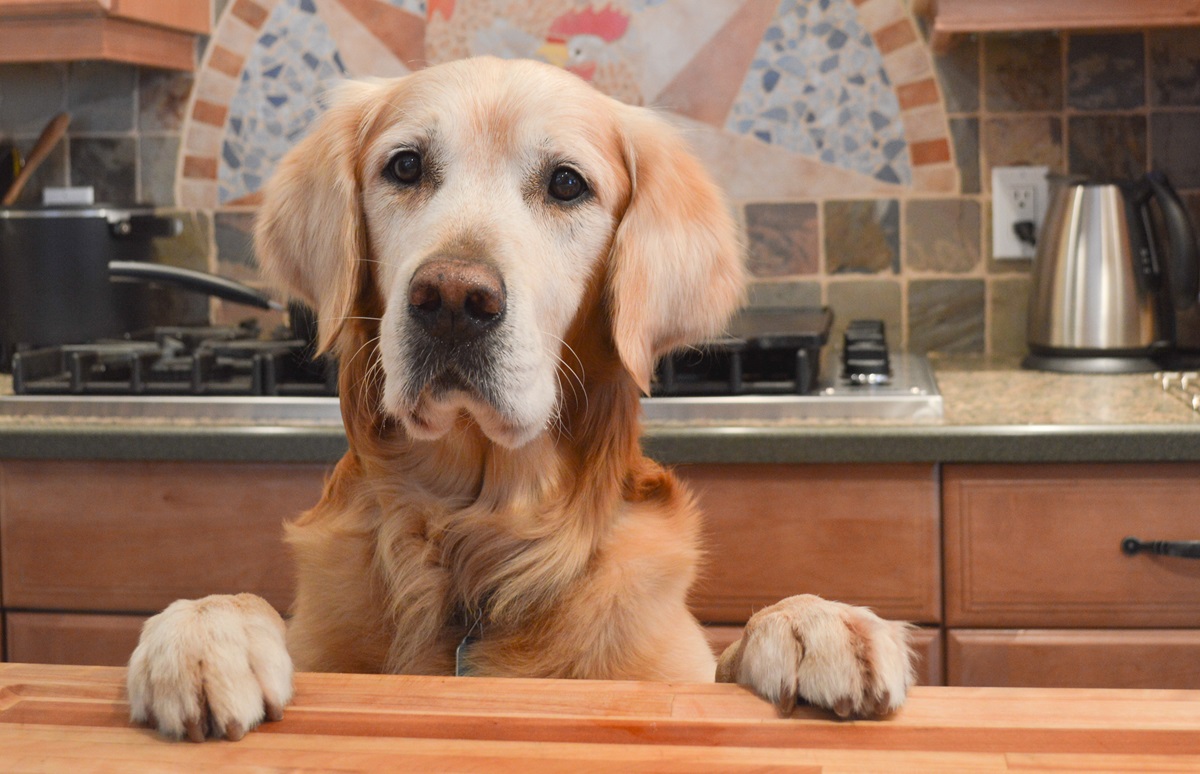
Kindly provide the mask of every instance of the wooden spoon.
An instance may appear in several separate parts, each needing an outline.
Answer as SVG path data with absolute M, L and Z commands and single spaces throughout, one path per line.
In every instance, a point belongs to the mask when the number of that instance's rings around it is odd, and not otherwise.
M 65 133 L 70 122 L 70 115 L 64 112 L 57 115 L 46 125 L 29 154 L 26 164 L 11 185 L 0 202 L 3 207 L 12 205 L 37 167 L 42 163 Z

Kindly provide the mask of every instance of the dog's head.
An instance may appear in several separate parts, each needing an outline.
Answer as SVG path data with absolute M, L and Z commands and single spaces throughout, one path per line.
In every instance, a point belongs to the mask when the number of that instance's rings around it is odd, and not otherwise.
M 257 254 L 266 271 L 315 306 L 324 347 L 336 350 L 344 362 L 359 355 L 346 342 L 347 319 L 374 313 L 378 318 L 378 352 L 385 380 L 378 409 L 398 419 L 413 438 L 432 439 L 445 434 L 465 410 L 496 443 L 516 448 L 549 427 L 560 403 L 560 370 L 572 367 L 567 338 L 591 298 L 604 309 L 608 340 L 632 382 L 647 391 L 656 358 L 664 351 L 717 334 L 741 298 L 743 271 L 733 224 L 718 190 L 672 129 L 655 114 L 605 97 L 571 74 L 533 62 L 474 59 L 439 65 L 393 81 L 345 84 L 313 132 L 287 155 L 266 191 L 256 233 Z

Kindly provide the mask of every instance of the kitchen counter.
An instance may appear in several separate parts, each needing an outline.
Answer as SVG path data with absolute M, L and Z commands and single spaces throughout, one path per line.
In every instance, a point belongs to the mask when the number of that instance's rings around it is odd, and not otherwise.
M 648 454 L 665 463 L 712 462 L 1107 462 L 1200 461 L 1200 416 L 1175 395 L 1163 392 L 1152 375 L 1066 375 L 1022 371 L 1015 361 L 957 357 L 933 360 L 937 382 L 944 399 L 944 417 L 937 420 L 812 420 L 759 424 L 660 423 L 646 426 L 644 440 Z M 155 459 L 304 462 L 334 462 L 345 450 L 345 437 L 339 426 L 231 423 L 219 421 L 81 420 L 41 417 L 0 417 L 0 458 Z
M 820 710 L 800 707 L 788 718 L 778 718 L 772 707 L 737 686 L 622 682 L 311 674 L 296 675 L 296 698 L 281 721 L 265 725 L 238 742 L 172 743 L 129 725 L 123 669 L 0 664 L 0 762 L 5 769 L 46 771 L 247 768 L 258 770 L 458 770 L 715 771 L 770 770 L 908 771 L 1115 770 L 1143 772 L 1200 768 L 1200 691 L 959 688 L 915 688 L 903 709 L 884 721 L 843 722 Z

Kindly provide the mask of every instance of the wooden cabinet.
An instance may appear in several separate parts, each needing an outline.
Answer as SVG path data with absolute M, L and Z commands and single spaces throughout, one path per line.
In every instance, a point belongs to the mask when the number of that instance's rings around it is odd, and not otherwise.
M 948 682 L 953 685 L 976 686 L 1200 689 L 1200 630 L 1031 630 L 949 630 L 947 637 Z
M 1174 27 L 1200 24 L 1200 0 L 1144 0 L 1140 2 L 1124 0 L 971 0 L 918 0 L 913 5 L 931 18 L 931 43 L 935 51 L 943 51 L 950 47 L 957 36 L 970 33 L 1005 32 L 1040 30 L 1080 30 L 1139 29 L 1147 27 Z
M 125 663 L 143 619 L 176 599 L 245 591 L 258 593 L 282 611 L 291 604 L 293 581 L 291 563 L 282 539 L 282 524 L 318 502 L 326 467 L 321 465 L 161 462 L 8 461 L 0 464 L 0 574 L 8 659 L 40 662 L 106 664 Z
M 211 24 L 211 3 L 207 0 L 0 0 L 0 62 L 105 60 L 187 71 L 195 70 L 197 57 L 197 37 L 209 33 Z
M 143 619 L 176 599 L 247 590 L 260 594 L 282 611 L 291 603 L 293 573 L 282 539 L 282 522 L 317 503 L 326 469 L 322 465 L 161 462 L 8 461 L 0 464 L 0 573 L 9 658 L 32 661 L 104 664 L 125 663 Z M 937 625 L 941 609 L 937 477 L 933 465 L 700 465 L 679 471 L 695 490 L 706 512 L 707 563 L 693 603 L 698 616 L 725 634 L 736 632 L 754 610 L 792 594 L 809 593 L 872 607 L 885 616 Z M 925 683 L 941 683 L 942 642 L 936 628 L 920 639 Z
M 146 615 L 117 615 L 39 612 L 9 612 L 4 615 L 7 634 L 7 660 L 14 662 L 114 666 L 125 666 L 136 645 Z
M 930 624 L 941 621 L 941 587 L 937 475 L 933 465 L 754 465 L 685 465 L 676 470 L 697 495 L 705 516 L 707 562 L 694 591 L 692 607 L 699 619 L 709 623 L 742 623 L 756 610 L 793 594 L 811 593 L 849 603 L 869 606 L 885 617 Z
M 282 524 L 318 502 L 325 466 L 170 462 L 12 462 L 0 464 L 0 568 L 5 609 L 141 613 L 154 613 L 176 599 L 245 591 L 257 592 L 281 610 L 290 606 L 293 586 L 291 564 L 282 540 Z
M 1122 465 L 691 465 L 678 468 L 705 510 L 706 563 L 691 601 L 718 652 L 733 640 L 752 612 L 787 596 L 807 592 L 873 608 L 885 617 L 916 621 L 920 679 L 925 684 L 1200 688 L 1200 560 L 1122 554 L 1120 542 L 1130 535 L 1146 540 L 1200 540 L 1200 463 Z M 324 465 L 239 463 L 10 461 L 0 463 L 0 628 L 10 660 L 119 665 L 128 659 L 143 619 L 176 599 L 223 592 L 256 591 L 284 611 L 292 599 L 292 570 L 281 536 L 281 524 L 317 502 L 326 470 Z
M 1121 542 L 1127 535 L 1147 540 L 1200 540 L 1200 464 L 947 466 L 943 469 L 947 664 L 951 684 L 1043 686 L 1180 687 L 1200 685 L 1200 560 L 1122 553 Z

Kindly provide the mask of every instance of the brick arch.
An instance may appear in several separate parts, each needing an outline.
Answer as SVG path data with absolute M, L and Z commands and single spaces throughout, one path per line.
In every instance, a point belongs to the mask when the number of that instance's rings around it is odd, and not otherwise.
M 923 40 L 914 18 L 902 0 L 847 0 L 854 4 L 861 24 L 867 29 L 883 59 L 885 69 L 900 106 L 900 117 L 903 124 L 913 172 L 912 189 L 923 192 L 956 193 L 960 191 L 960 182 L 943 99 L 936 76 L 929 45 Z
M 220 206 L 217 181 L 226 120 L 250 51 L 274 7 L 283 0 L 231 0 L 218 22 L 198 70 L 190 101 L 186 112 L 176 176 L 176 201 L 184 208 L 213 209 Z

